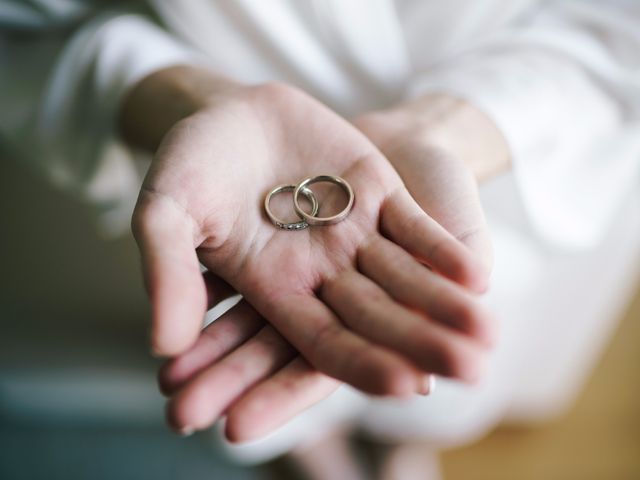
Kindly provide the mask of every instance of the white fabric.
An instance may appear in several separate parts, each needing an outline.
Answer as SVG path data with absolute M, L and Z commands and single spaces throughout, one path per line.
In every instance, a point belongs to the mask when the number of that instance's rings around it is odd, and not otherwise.
M 640 134 L 640 3 L 621 2 L 582 2 L 554 2 L 515 25 L 493 33 L 480 40 L 477 46 L 464 46 L 453 59 L 446 60 L 411 84 L 410 95 L 417 95 L 429 90 L 446 91 L 468 99 L 492 117 L 509 142 L 515 163 L 514 172 L 532 222 L 549 240 L 567 246 L 593 247 L 606 230 L 608 223 L 622 199 L 637 182 L 639 166 Z
M 441 381 L 436 396 L 405 406 L 369 400 L 346 389 L 262 443 L 230 451 L 246 460 L 260 460 L 287 450 L 308 433 L 348 418 L 380 437 L 423 436 L 441 445 L 476 435 L 502 415 L 516 396 L 533 398 L 539 391 L 526 386 L 561 388 L 567 378 L 579 378 L 578 366 L 550 371 L 549 365 L 585 356 L 610 322 L 615 295 L 592 282 L 577 282 L 581 290 L 572 290 L 572 277 L 595 278 L 604 265 L 593 261 L 591 270 L 565 266 L 551 247 L 562 247 L 586 258 L 620 248 L 619 255 L 633 255 L 635 246 L 604 239 L 630 192 L 637 187 L 640 160 L 640 3 L 634 0 L 481 0 L 270 0 L 199 1 L 187 0 L 148 0 L 148 5 L 163 24 L 154 23 L 150 16 L 131 15 L 126 2 L 120 2 L 123 13 L 106 13 L 93 5 L 98 15 L 66 38 L 46 27 L 64 25 L 88 11 L 85 2 L 34 0 L 23 2 L 0 0 L 0 24 L 10 32 L 25 31 L 30 35 L 0 37 L 0 138 L 3 147 L 18 152 L 64 187 L 100 205 L 112 231 L 127 225 L 144 167 L 118 139 L 115 120 L 118 102 L 133 84 L 149 72 L 177 63 L 203 63 L 250 84 L 277 79 L 296 84 L 346 116 L 388 106 L 399 100 L 434 91 L 446 91 L 467 99 L 489 114 L 504 133 L 512 152 L 514 169 L 497 188 L 498 195 L 483 194 L 497 245 L 496 287 L 489 300 L 505 318 L 507 326 L 486 385 L 476 390 Z M 553 349 L 545 350 L 544 376 L 536 369 L 535 349 L 545 348 L 544 338 L 533 341 L 538 313 L 544 312 L 546 327 L 562 323 L 564 333 Z M 610 280 L 627 281 L 620 256 Z M 561 315 L 559 299 L 572 299 L 573 316 Z M 550 282 L 558 270 L 566 273 L 561 282 Z M 524 371 L 536 381 L 517 383 Z M 549 285 L 543 296 L 534 286 Z M 580 298 L 594 299 L 582 308 Z

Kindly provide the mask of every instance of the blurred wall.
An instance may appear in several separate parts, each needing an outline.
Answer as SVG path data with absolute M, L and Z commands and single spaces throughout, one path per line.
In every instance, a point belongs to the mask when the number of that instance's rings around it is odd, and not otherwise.
M 161 420 L 161 399 L 154 386 L 154 362 L 148 354 L 147 330 L 148 310 L 140 277 L 138 254 L 131 236 L 113 241 L 102 239 L 94 228 L 89 210 L 57 190 L 12 159 L 0 158 L 0 320 L 2 327 L 0 338 L 0 414 L 27 419 L 48 419 L 64 418 L 75 420 L 103 416 Z M 148 404 L 140 418 L 142 405 Z

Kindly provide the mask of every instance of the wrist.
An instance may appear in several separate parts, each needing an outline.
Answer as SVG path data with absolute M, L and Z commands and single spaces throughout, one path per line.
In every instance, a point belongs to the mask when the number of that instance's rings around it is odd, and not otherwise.
M 221 98 L 243 88 L 241 84 L 202 67 L 184 66 L 176 66 L 160 70 L 149 75 L 138 82 L 124 98 L 119 111 L 118 124 L 123 137 L 128 143 L 151 151 L 155 150 L 166 133 L 179 121 L 214 103 Z
M 418 143 L 432 150 L 444 152 L 450 156 L 460 159 L 472 172 L 479 182 L 508 169 L 510 164 L 510 154 L 507 142 L 500 131 L 490 118 L 470 103 L 445 94 L 430 94 L 412 101 L 398 105 L 390 109 L 370 113 L 358 118 L 354 123 L 367 134 L 383 153 L 392 151 L 406 143 Z

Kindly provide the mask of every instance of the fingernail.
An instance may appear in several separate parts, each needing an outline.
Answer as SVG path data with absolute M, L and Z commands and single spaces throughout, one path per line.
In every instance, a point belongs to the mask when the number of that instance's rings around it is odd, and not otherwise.
M 436 386 L 436 376 L 434 375 L 430 375 L 429 378 L 429 394 L 431 394 L 435 392 Z
M 189 426 L 185 426 L 181 428 L 176 432 L 182 437 L 188 437 L 192 435 L 195 431 L 196 430 L 192 427 Z
M 430 374 L 430 375 L 423 376 L 418 385 L 417 393 L 423 396 L 427 396 L 433 393 L 435 389 L 436 383 L 435 375 Z

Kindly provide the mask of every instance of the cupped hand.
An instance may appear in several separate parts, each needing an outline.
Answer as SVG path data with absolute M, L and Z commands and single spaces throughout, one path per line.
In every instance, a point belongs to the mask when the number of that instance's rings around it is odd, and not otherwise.
M 493 336 L 492 323 L 471 294 L 457 286 L 456 282 L 479 292 L 486 286 L 486 269 L 458 240 L 420 209 L 389 162 L 361 132 L 305 94 L 280 84 L 241 89 L 215 102 L 179 123 L 166 135 L 145 180 L 134 215 L 133 228 L 141 250 L 146 282 L 153 309 L 152 342 L 156 353 L 173 356 L 201 347 L 196 342 L 208 303 L 206 286 L 199 269 L 199 261 L 246 299 L 225 315 L 236 323 L 258 316 L 270 322 L 241 347 L 255 346 L 245 358 L 260 358 L 258 352 L 281 351 L 263 369 L 263 376 L 277 372 L 321 372 L 370 393 L 405 396 L 417 390 L 427 372 L 473 381 Z M 279 230 L 268 221 L 261 207 L 264 194 L 278 183 L 296 183 L 307 176 L 325 173 L 342 176 L 351 184 L 357 197 L 352 213 L 340 224 L 294 232 Z M 226 383 L 212 380 L 220 370 L 219 362 L 207 368 L 203 364 L 195 377 L 181 387 L 171 404 L 174 425 L 182 429 L 198 429 L 210 425 L 230 404 L 210 401 Z M 225 369 L 239 380 L 252 367 L 240 362 Z M 339 194 L 321 199 L 324 211 L 341 208 Z M 236 397 L 252 385 L 249 380 L 233 391 Z M 293 359 L 298 351 L 304 359 Z
M 411 195 L 423 210 L 470 250 L 483 265 L 488 288 L 488 278 L 493 265 L 492 243 L 479 196 L 478 181 L 505 167 L 500 164 L 505 154 L 503 140 L 493 124 L 477 109 L 464 101 L 442 94 L 426 95 L 412 104 L 406 104 L 387 111 L 374 112 L 357 117 L 353 122 L 386 157 L 398 173 Z M 499 168 L 490 166 L 493 162 L 499 162 Z

